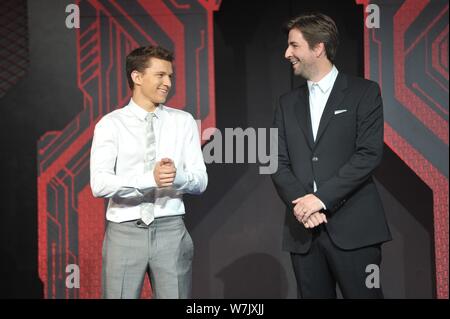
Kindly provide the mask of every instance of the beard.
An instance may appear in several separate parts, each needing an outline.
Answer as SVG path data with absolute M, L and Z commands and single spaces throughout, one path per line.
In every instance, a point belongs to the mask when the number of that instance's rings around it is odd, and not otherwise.
M 294 69 L 294 75 L 299 76 L 300 76 L 306 80 L 310 80 L 313 76 L 315 68 L 315 67 L 313 64 L 305 62 L 304 60 L 301 60 L 297 63 L 299 64 L 297 68 Z

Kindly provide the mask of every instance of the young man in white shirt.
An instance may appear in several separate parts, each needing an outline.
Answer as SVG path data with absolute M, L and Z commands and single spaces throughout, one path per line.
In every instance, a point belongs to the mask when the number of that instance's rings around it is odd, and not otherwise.
M 193 243 L 183 221 L 185 210 L 182 197 L 183 193 L 200 194 L 206 189 L 208 179 L 201 149 L 198 127 L 191 114 L 164 105 L 172 85 L 172 69 L 173 54 L 162 47 L 150 46 L 135 49 L 126 58 L 127 79 L 133 94 L 129 104 L 104 116 L 96 125 L 91 152 L 91 186 L 94 197 L 110 198 L 106 214 L 107 223 L 103 247 L 102 292 L 104 298 L 139 298 L 146 272 L 150 277 L 154 298 L 189 298 L 191 294 Z

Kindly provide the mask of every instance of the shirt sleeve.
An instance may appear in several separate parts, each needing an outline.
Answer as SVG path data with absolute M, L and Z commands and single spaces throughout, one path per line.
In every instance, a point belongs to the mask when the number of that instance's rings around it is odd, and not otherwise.
M 123 176 L 119 176 L 115 174 L 115 168 L 118 152 L 118 131 L 111 119 L 104 118 L 97 123 L 95 128 L 91 150 L 90 165 L 90 183 L 93 195 L 96 197 L 110 198 L 111 197 L 120 197 L 124 198 L 143 197 L 143 190 L 147 190 L 156 187 L 156 183 L 152 172 L 139 175 Z
M 182 167 L 177 167 L 176 175 L 174 180 L 173 187 L 178 191 L 182 193 L 199 194 L 203 193 L 206 189 L 208 181 L 208 177 L 201 147 L 200 139 L 197 125 L 193 117 L 189 113 L 189 117 L 187 121 L 183 155 L 183 163 Z

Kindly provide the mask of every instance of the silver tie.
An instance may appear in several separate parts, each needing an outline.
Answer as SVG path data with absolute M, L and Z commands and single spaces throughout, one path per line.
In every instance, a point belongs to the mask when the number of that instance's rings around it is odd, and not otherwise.
M 148 173 L 153 171 L 156 155 L 156 147 L 154 129 L 153 125 L 154 113 L 148 113 L 145 119 L 146 121 L 146 131 L 145 140 L 146 142 L 144 158 L 144 172 Z M 145 202 L 141 204 L 141 218 L 143 222 L 147 225 L 153 222 L 154 218 L 154 203 L 149 202 Z

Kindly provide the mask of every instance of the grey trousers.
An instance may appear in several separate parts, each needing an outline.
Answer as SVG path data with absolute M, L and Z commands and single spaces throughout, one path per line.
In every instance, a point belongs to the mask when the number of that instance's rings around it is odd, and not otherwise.
M 184 223 L 183 216 L 165 217 L 155 219 L 148 227 L 140 220 L 130 221 L 121 223 L 107 222 L 103 245 L 102 286 L 102 297 L 109 299 L 136 299 L 140 297 L 146 272 L 148 272 L 153 292 L 153 298 L 185 299 L 191 297 L 192 275 L 193 243 Z

